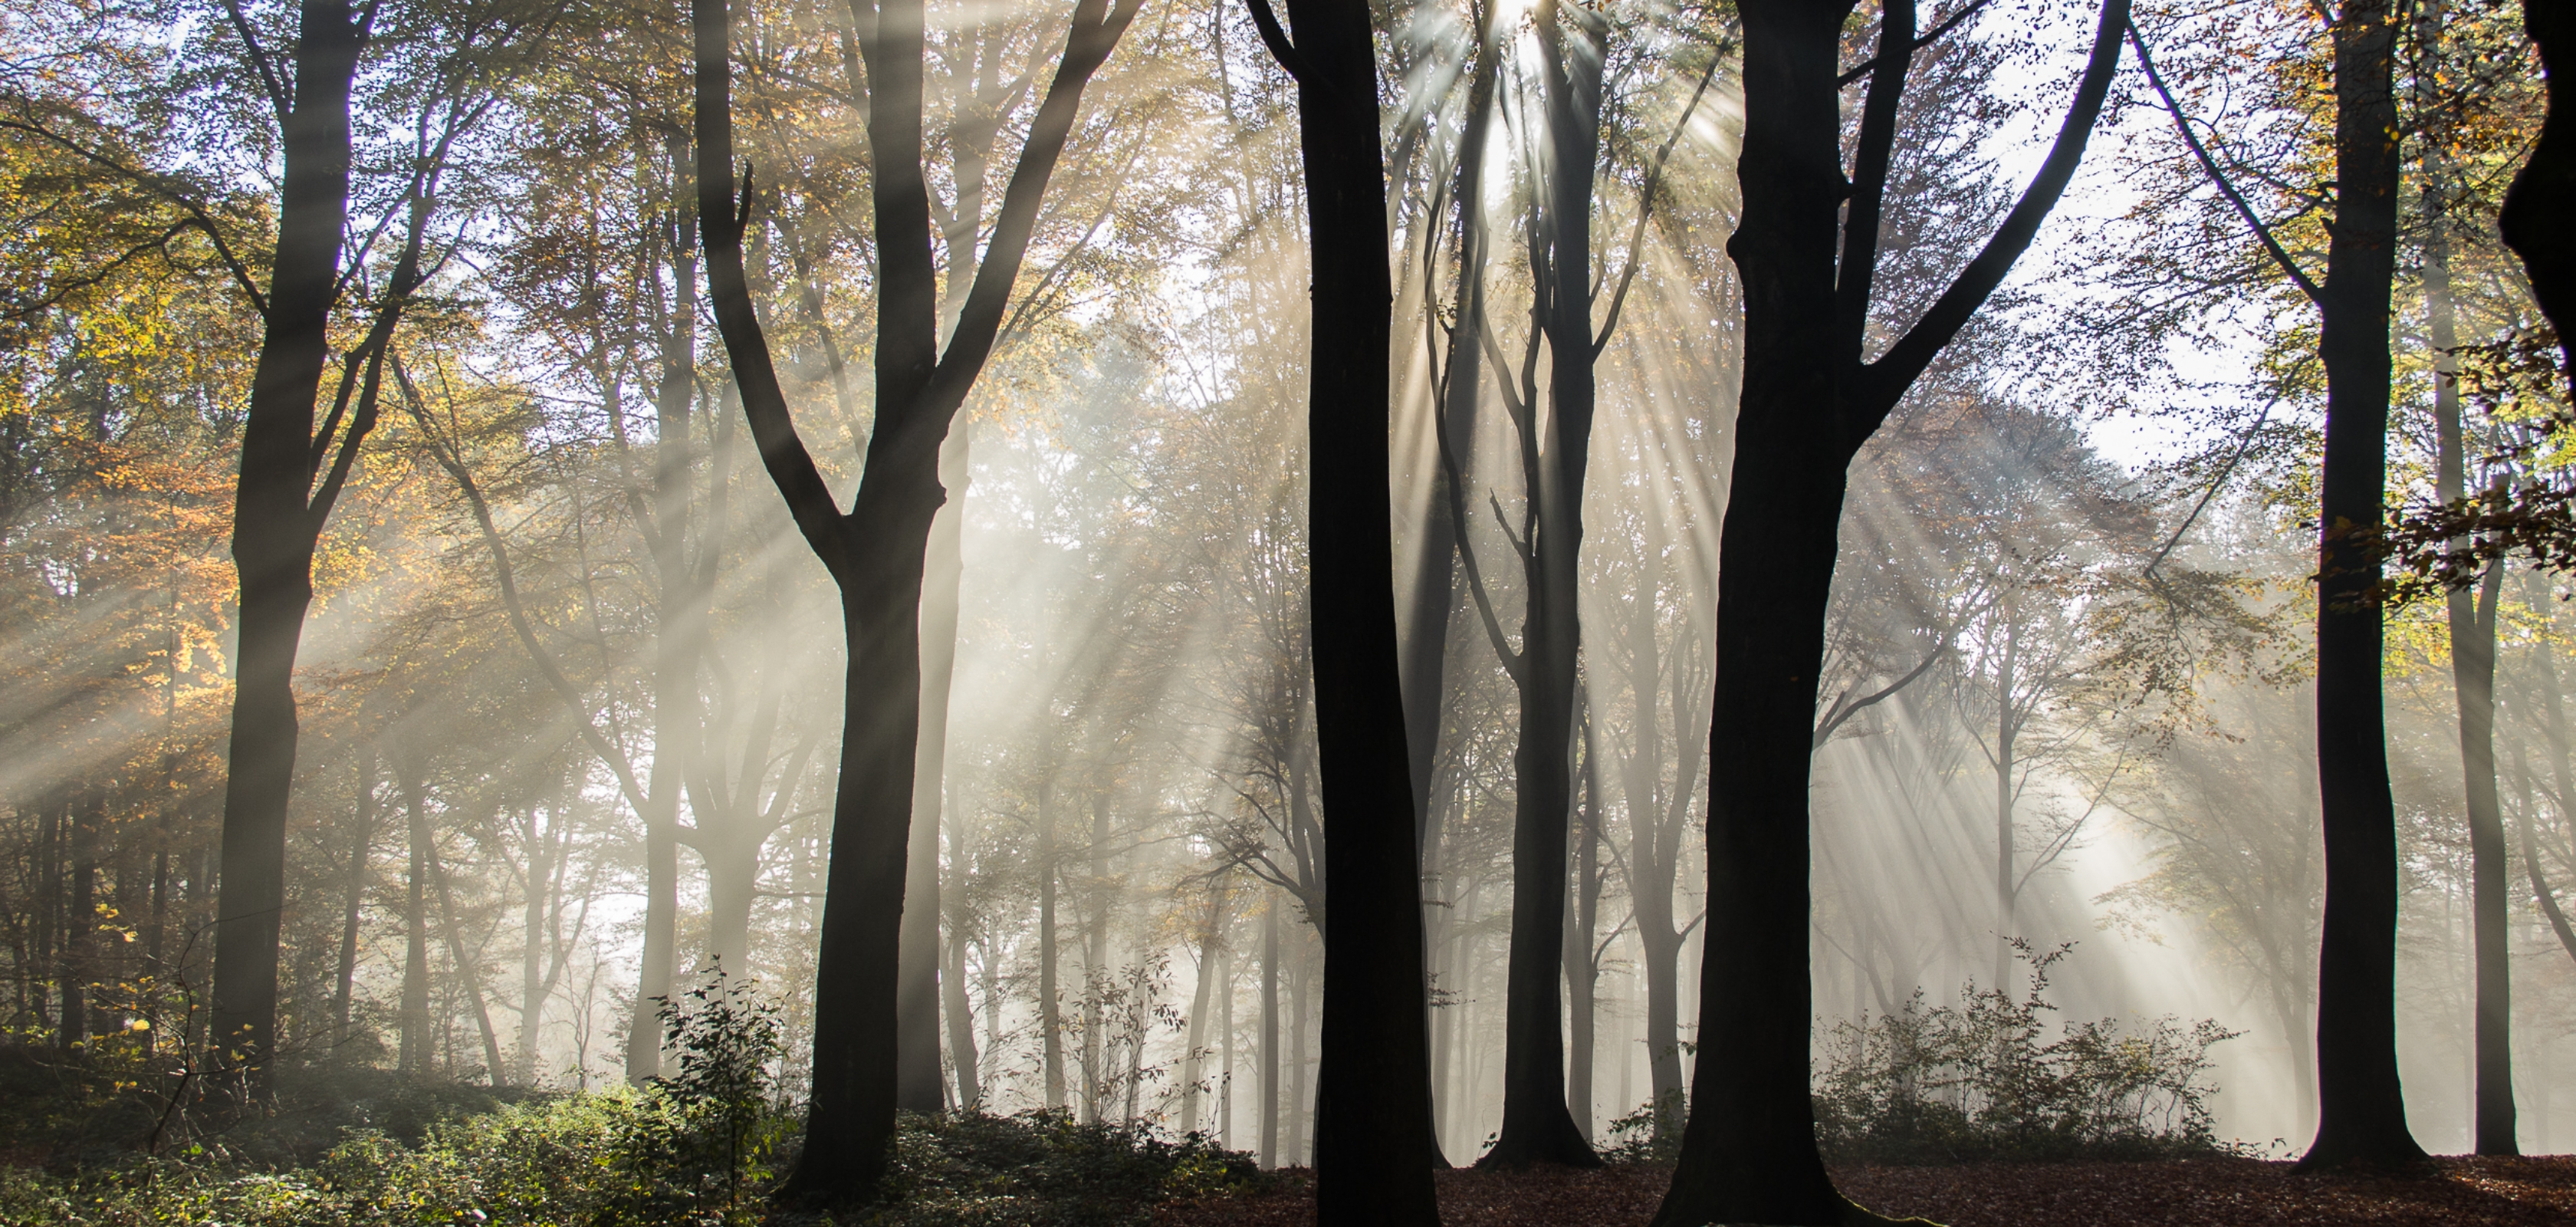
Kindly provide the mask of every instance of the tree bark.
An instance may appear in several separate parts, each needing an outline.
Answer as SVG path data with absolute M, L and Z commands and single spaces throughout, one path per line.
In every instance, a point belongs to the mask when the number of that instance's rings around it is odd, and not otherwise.
M 2425 1154 L 2408 1131 L 2397 1063 L 2394 1006 L 2399 877 L 2394 808 L 2386 755 L 2382 684 L 2383 613 L 2370 594 L 2382 571 L 2367 542 L 2384 515 L 2386 433 L 2391 379 L 2390 331 L 2399 166 L 2393 86 L 2394 17 L 2385 0 L 2346 0 L 2334 25 L 2337 193 L 2327 273 L 2320 292 L 2321 355 L 2328 379 L 2317 640 L 2319 782 L 2326 854 L 2326 885 L 2317 1010 L 2319 1129 L 2299 1168 L 2419 1162 Z
M 2576 211 L 2576 105 L 2559 86 L 2576 52 L 2576 7 L 2565 0 L 2524 0 L 2525 29 L 2540 53 L 2546 92 L 2546 110 L 2541 130 L 2528 159 L 2506 194 L 2498 222 L 2503 239 L 2521 258 L 2539 305 L 2558 333 L 2563 364 L 2570 373 L 2571 390 L 2576 390 L 2576 233 L 2565 220 Z
M 2104 3 L 2085 73 L 2047 159 L 2001 225 L 1930 309 L 1874 362 L 1863 362 L 1882 199 L 1915 29 L 1911 2 L 1887 0 L 1851 176 L 1841 173 L 1840 40 L 1852 5 L 1743 0 L 1745 130 L 1738 167 L 1744 209 L 1728 248 L 1744 284 L 1745 358 L 1732 482 L 1721 531 L 1711 762 L 1709 926 L 1700 985 L 1701 1051 L 1675 1180 L 1654 1221 L 1660 1227 L 1739 1221 L 1828 1225 L 1870 1219 L 1838 1195 L 1817 1150 L 1809 1078 L 1811 1044 L 1809 779 L 1819 673 L 1849 460 L 2002 280 L 2071 179 L 2109 86 L 2129 10 L 2125 0 Z

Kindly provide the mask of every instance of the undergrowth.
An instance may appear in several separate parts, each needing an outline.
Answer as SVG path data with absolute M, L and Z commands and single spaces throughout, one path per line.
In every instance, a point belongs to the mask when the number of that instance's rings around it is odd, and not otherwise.
M 2138 1160 L 2242 1153 L 2214 1134 L 2208 1048 L 2238 1034 L 2207 1018 L 2187 1026 L 2169 1015 L 2133 1031 L 2110 1019 L 2049 1024 L 2058 1007 L 2046 999 L 2050 969 L 2069 953 L 2072 943 L 2041 952 L 2016 939 L 2014 948 L 2031 973 L 2024 996 L 1968 985 L 1959 1005 L 1928 1005 L 1919 989 L 1898 1012 L 1836 1025 L 1824 1038 L 1813 1098 L 1818 1143 L 1829 1163 L 1931 1164 L 1988 1161 Z M 1614 1161 L 1671 1163 L 1679 1157 L 1680 1104 L 1645 1105 L 1613 1123 L 1605 1155 Z

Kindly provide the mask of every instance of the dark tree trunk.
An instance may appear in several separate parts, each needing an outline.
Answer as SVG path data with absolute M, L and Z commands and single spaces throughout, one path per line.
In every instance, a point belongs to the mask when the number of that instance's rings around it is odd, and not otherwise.
M 1564 970 L 1568 824 L 1573 815 L 1571 765 L 1579 636 L 1578 581 L 1582 497 L 1594 403 L 1590 219 L 1599 125 L 1601 52 L 1599 30 L 1586 11 L 1545 0 L 1537 17 L 1552 162 L 1532 249 L 1541 267 L 1534 316 L 1546 333 L 1551 360 L 1550 409 L 1542 432 L 1535 403 L 1518 405 L 1515 415 L 1535 530 L 1522 549 L 1528 594 L 1521 649 L 1511 664 L 1521 697 L 1519 741 L 1513 758 L 1516 805 L 1513 847 L 1512 937 L 1508 955 L 1503 1119 L 1496 1143 L 1476 1164 L 1481 1168 L 1514 1167 L 1541 1161 L 1591 1167 L 1600 1163 L 1568 1108 L 1560 976 Z M 1568 46 L 1567 23 L 1576 25 L 1578 46 Z
M 2563 0 L 2524 0 L 2525 28 L 2539 51 L 2548 96 L 2544 121 L 2529 158 L 2508 191 L 2499 220 L 2503 239 L 2521 257 L 2536 299 L 2559 335 L 2562 359 L 2576 382 L 2576 228 L 2567 223 L 2576 212 L 2576 107 L 2560 88 L 2562 77 L 2576 57 L 2576 5 Z
M 876 416 L 860 487 L 848 512 L 842 513 L 794 427 L 752 300 L 742 247 L 751 193 L 735 191 L 726 0 L 693 0 L 699 212 L 714 314 L 762 460 L 802 534 L 840 589 L 847 657 L 842 748 L 816 972 L 812 1085 L 802 1153 L 780 1196 L 804 1204 L 844 1204 L 872 1194 L 884 1169 L 897 1111 L 899 949 L 920 709 L 919 615 L 928 536 L 945 495 L 937 468 L 942 441 L 993 347 L 1048 179 L 1064 148 L 1088 81 L 1131 22 L 1141 0 L 1084 0 L 1077 7 L 1060 65 L 1034 118 L 977 275 L 944 355 L 941 351 L 923 155 L 923 0 L 887 0 L 863 26 L 877 275 Z
M 317 527 L 311 505 L 315 403 L 328 352 L 327 323 L 338 294 L 351 169 L 350 92 L 365 37 L 346 0 L 305 0 L 301 10 L 291 108 L 282 118 L 282 184 L 276 248 L 265 306 L 266 330 L 253 375 L 236 496 L 232 549 L 239 578 L 236 669 L 225 796 L 210 1040 L 258 1083 L 276 1042 L 278 937 L 285 903 L 285 829 L 299 728 L 291 675 L 311 598 L 311 566 Z
M 1995 234 L 1921 319 L 1874 362 L 1862 362 L 1881 204 L 1915 29 L 1912 3 L 1888 0 L 1849 181 L 1842 173 L 1838 51 L 1850 5 L 1743 0 L 1745 127 L 1739 166 L 1744 211 L 1728 246 L 1745 287 L 1745 359 L 1732 482 L 1721 533 L 1710 767 L 1709 902 L 1692 1107 L 1673 1184 L 1654 1221 L 1660 1227 L 1707 1223 L 1832 1224 L 1867 1218 L 1837 1194 L 1816 1146 L 1809 1078 L 1811 1040 L 1809 780 L 1817 687 L 1848 464 L 1900 398 L 2003 279 L 2071 178 L 2109 85 L 2128 11 L 2124 0 L 2105 2 L 2084 76 L 2047 160 Z
M 1299 82 L 1299 120 L 1311 253 L 1308 535 L 1309 609 L 1324 831 L 1325 979 L 1316 1114 L 1317 1215 L 1319 1223 L 1436 1223 L 1419 843 L 1396 635 L 1389 479 L 1391 288 L 1376 63 L 1369 6 L 1359 0 L 1289 0 L 1293 45 L 1264 0 L 1254 10 L 1265 38 Z
M 2424 1156 L 2407 1127 L 2396 1057 L 2394 1003 L 2399 870 L 2381 688 L 2383 614 L 2370 595 L 2381 571 L 2365 540 L 2383 517 L 2391 368 L 2390 331 L 2399 166 L 2392 82 L 2395 26 L 2385 0 L 2347 0 L 2335 25 L 2337 197 L 2327 273 L 2319 296 L 2322 358 L 2328 380 L 2317 641 L 2319 779 L 2326 855 L 2326 890 L 2319 962 L 2317 1041 L 2321 1125 L 2301 1168 L 2416 1162 Z

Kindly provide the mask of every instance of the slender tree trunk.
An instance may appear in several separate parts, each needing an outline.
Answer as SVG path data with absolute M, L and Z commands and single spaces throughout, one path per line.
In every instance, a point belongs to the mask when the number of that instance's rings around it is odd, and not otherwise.
M 2474 1149 L 2481 1155 L 2518 1155 L 2512 1080 L 2508 908 L 2509 857 L 2503 827 L 2494 748 L 2497 610 L 2503 566 L 2492 564 L 2477 589 L 2448 592 L 2446 603 L 2471 849 L 2475 984 L 2474 1025 Z M 2439 152 L 2426 155 L 2426 211 L 2422 277 L 2426 302 L 2427 338 L 2435 354 L 2434 406 L 2437 441 L 2437 500 L 2450 505 L 2466 494 L 2466 449 L 2453 348 L 2458 344 L 2449 267 L 2448 182 Z M 2418 22 L 2428 55 L 2439 47 L 2440 6 L 2427 5 Z
M 1477 1166 L 1503 1169 L 1541 1160 L 1587 1167 L 1600 1164 L 1568 1106 L 1560 981 L 1565 965 L 1566 850 L 1573 811 L 1571 774 L 1579 635 L 1578 593 L 1582 498 L 1594 404 L 1590 221 L 1599 128 L 1601 29 L 1586 10 L 1542 0 L 1537 17 L 1552 160 L 1532 251 L 1541 265 L 1534 316 L 1547 335 L 1550 363 L 1549 411 L 1544 429 L 1535 421 L 1538 405 L 1523 405 L 1516 417 L 1536 532 L 1522 554 L 1530 597 L 1514 679 L 1520 683 L 1521 727 L 1514 759 L 1515 808 L 1512 936 L 1508 958 L 1503 1121 L 1496 1144 Z M 1575 24 L 1580 46 L 1568 47 L 1566 24 Z
M 61 979 L 62 1004 L 57 1040 L 64 1047 L 73 1047 L 90 1036 L 89 997 L 93 982 L 98 978 L 95 935 L 97 927 L 95 891 L 98 833 L 103 801 L 92 796 L 72 803 L 66 808 L 69 819 L 69 875 L 67 892 Z
M 980 1080 L 980 1058 L 974 1034 L 974 1014 L 967 995 L 967 940 L 953 913 L 946 945 L 948 960 L 941 982 L 942 1006 L 946 1021 L 950 1059 L 954 1066 L 957 1106 L 962 1110 L 979 1110 L 984 1100 Z
M 398 1015 L 399 1047 L 398 1068 L 415 1076 L 426 1072 L 430 1056 L 427 894 L 431 835 L 425 808 L 421 763 L 409 753 L 396 752 L 395 766 L 406 812 L 408 863 L 406 883 L 406 958 Z
M 2018 729 L 2013 697 L 2020 642 L 2019 627 L 2013 616 L 2013 597 L 2007 596 L 2001 606 L 2006 623 L 2006 649 L 1996 685 L 1997 710 L 1995 768 L 1996 848 L 1995 883 L 1998 924 L 1994 939 L 1992 987 L 1998 992 L 2008 992 L 2011 952 L 2009 943 L 2016 930 L 2015 833 L 2014 746 Z
M 350 844 L 349 865 L 344 887 L 344 902 L 333 1006 L 333 1049 L 348 1039 L 365 886 L 373 845 L 377 807 L 377 751 L 372 744 L 360 747 L 357 766 L 358 792 Z M 159 899 L 161 870 L 156 867 L 155 899 Z
M 1595 1107 L 1594 1093 L 1599 965 L 1595 957 L 1602 879 L 1599 861 L 1602 799 L 1598 781 L 1597 735 L 1587 718 L 1583 740 L 1583 798 L 1574 836 L 1576 850 L 1574 870 L 1574 905 L 1567 926 L 1564 972 L 1569 988 L 1570 1069 L 1566 1099 L 1576 1124 L 1588 1145 L 1594 1137 Z
M 691 406 L 696 396 L 699 241 L 691 142 L 686 135 L 670 133 L 664 146 L 672 197 L 661 224 L 675 293 L 658 331 L 660 374 L 655 400 L 657 430 L 653 476 L 653 554 L 657 581 L 653 727 L 655 751 L 646 774 L 642 820 L 645 832 L 646 905 L 637 997 L 628 1030 L 625 1063 L 628 1082 L 639 1085 L 661 1074 L 663 1033 L 657 1005 L 672 992 L 677 956 L 679 799 L 692 754 L 688 748 L 700 728 L 696 674 L 713 586 L 689 551 L 691 519 Z
M 351 165 L 350 92 L 366 33 L 345 0 L 303 0 L 299 21 L 291 109 L 281 117 L 282 176 L 277 244 L 265 304 L 265 334 L 254 370 L 236 496 L 232 549 L 239 578 L 235 678 L 226 782 L 210 1039 L 260 1088 L 276 1041 L 278 940 L 285 904 L 285 833 L 299 727 L 291 675 L 311 598 L 311 562 L 318 526 L 309 499 L 316 467 L 312 452 L 315 403 L 329 348 L 326 330 L 339 288 Z
M 898 1107 L 915 1112 L 938 1112 L 943 1106 L 939 1049 L 939 921 L 942 914 L 939 863 L 945 753 L 962 575 L 962 516 L 971 426 L 962 420 L 952 427 L 940 453 L 940 482 L 952 493 L 934 520 L 926 548 L 925 577 L 919 620 L 922 652 L 919 735 L 916 744 L 897 997 Z
M 1200 1133 L 1200 1125 L 1206 1025 L 1224 910 L 1223 899 L 1211 900 L 1212 914 L 1207 927 L 1201 936 L 1193 996 L 1186 1023 L 1183 1077 L 1182 1131 L 1186 1136 Z
M 1048 180 L 1075 124 L 1085 86 L 1131 22 L 1141 0 L 1085 0 L 1077 6 L 1058 69 L 1033 120 L 975 280 L 943 355 L 922 150 L 925 17 L 921 0 L 883 0 L 869 21 L 863 4 L 852 5 L 865 67 L 877 296 L 875 420 L 860 486 L 845 514 L 798 436 L 752 301 L 742 246 L 747 214 L 734 189 L 726 0 L 693 0 L 699 212 L 714 315 L 763 461 L 806 542 L 832 575 L 841 596 L 847 661 L 842 751 L 816 971 L 812 1084 L 803 1151 L 780 1196 L 794 1204 L 846 1204 L 873 1192 L 884 1170 L 897 1112 L 899 950 L 921 696 L 920 614 L 928 534 L 946 495 L 937 471 L 940 448 L 996 341 Z
M 2392 83 L 2394 28 L 2386 0 L 2346 0 L 2332 32 L 2335 46 L 2337 194 L 2327 273 L 2321 292 L 2321 354 L 2329 382 L 2324 463 L 2317 644 L 2319 773 L 2326 854 L 2326 888 L 2317 1009 L 2320 1128 L 2300 1168 L 2417 1162 L 2424 1154 L 2408 1130 L 2396 1056 L 2394 1006 L 2399 879 L 2394 810 L 2386 755 L 2382 687 L 2382 612 L 2369 595 L 2381 572 L 2362 537 L 2380 523 L 2384 509 L 2386 433 L 2391 380 L 2390 330 L 2399 165 Z
M 1279 1129 L 1281 1116 L 1278 983 L 1279 935 L 1278 912 L 1284 901 L 1274 889 L 1264 904 L 1260 1006 L 1261 1048 L 1261 1093 L 1259 1139 L 1259 1161 L 1264 1170 L 1279 1167 Z
M 1104 1041 L 1111 988 L 1117 979 L 1109 963 L 1108 940 L 1114 893 L 1107 860 L 1110 827 L 1106 788 L 1095 788 L 1091 800 L 1093 822 L 1089 847 L 1090 886 L 1085 921 L 1085 983 L 1081 1061 L 1083 1122 L 1096 1123 L 1103 1118 L 1103 1104 L 1109 1072 L 1105 1062 Z
M 1039 1007 L 1045 1108 L 1055 1112 L 1064 1109 L 1066 1092 L 1063 1063 L 1060 1003 L 1057 902 L 1058 888 L 1057 852 L 1052 807 L 1052 781 L 1042 780 L 1038 787 L 1038 862 L 1040 974 Z

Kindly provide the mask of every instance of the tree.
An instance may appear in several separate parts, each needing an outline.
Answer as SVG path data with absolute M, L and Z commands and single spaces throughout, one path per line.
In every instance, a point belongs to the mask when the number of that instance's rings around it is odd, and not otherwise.
M 433 58 L 397 209 L 404 218 L 403 239 L 369 317 L 365 339 L 345 354 L 332 408 L 315 429 L 316 402 L 331 349 L 328 333 L 335 310 L 362 270 L 343 267 L 353 156 L 350 96 L 380 5 L 356 11 L 344 0 L 308 0 L 301 6 L 289 92 L 274 55 L 235 9 L 235 31 L 278 119 L 283 153 L 278 228 L 267 293 L 253 298 L 266 326 L 244 422 L 232 541 L 240 582 L 239 645 L 223 826 L 224 885 L 219 900 L 211 1034 L 259 1084 L 276 1044 L 278 936 L 286 894 L 285 830 L 298 733 L 293 671 L 303 624 L 313 598 L 312 569 L 319 536 L 376 421 L 386 357 L 408 300 L 423 284 L 426 227 L 450 152 L 493 106 L 490 53 L 546 26 L 542 20 L 488 15 L 465 28 L 483 33 Z
M 2391 374 L 2390 301 L 2395 268 L 2399 158 L 2394 83 L 2396 27 L 2390 6 L 2378 0 L 2346 0 L 2333 23 L 2336 193 L 2326 276 L 2312 291 L 2322 321 L 2318 347 L 2328 382 L 2322 493 L 2317 642 L 2317 751 L 2325 840 L 2325 892 L 2317 1009 L 2319 1128 L 2300 1169 L 2416 1161 L 2424 1156 L 2407 1127 L 2396 1058 L 2394 1009 L 2398 874 L 2394 805 L 2387 766 L 2381 672 L 2384 614 L 2370 596 L 2382 573 L 2367 536 L 2383 518 Z
M 1916 323 L 1872 362 L 1863 362 L 1886 179 L 1907 72 L 1918 43 L 1914 7 L 1904 0 L 1884 4 L 1849 180 L 1842 174 L 1838 51 L 1851 4 L 1808 5 L 1752 0 L 1743 5 L 1745 128 L 1739 170 L 1745 209 L 1728 247 L 1745 285 L 1745 363 L 1733 475 L 1721 536 L 1711 745 L 1710 918 L 1703 972 L 1699 1061 L 1678 1170 L 1654 1221 L 1661 1227 L 1716 1221 L 1830 1224 L 1859 1213 L 1836 1192 L 1816 1147 L 1808 1076 L 1809 776 L 1817 687 L 1848 464 L 1909 388 L 2001 282 L 2071 179 L 2109 87 L 2129 9 L 2124 0 L 2105 3 L 2077 92 L 2043 166 L 1985 246 Z
M 1376 61 L 1368 6 L 1351 0 L 1289 0 L 1296 43 L 1264 0 L 1251 7 L 1269 51 L 1297 83 L 1312 285 L 1309 380 L 1308 576 L 1328 916 L 1321 1054 L 1316 1115 L 1318 1222 L 1431 1223 L 1439 1219 L 1430 1179 L 1432 1137 L 1419 846 L 1397 652 L 1389 478 L 1391 291 Z
M 984 257 L 944 352 L 939 343 L 927 189 L 922 170 L 923 3 L 897 0 L 881 6 L 859 45 L 868 72 L 868 122 L 877 249 L 876 413 L 864 477 L 847 513 L 841 511 L 796 430 L 752 302 L 742 243 L 755 192 L 735 190 L 730 88 L 730 28 L 725 0 L 694 0 L 699 218 L 711 301 L 761 459 L 805 539 L 841 589 L 847 657 L 843 742 L 817 974 L 813 1084 L 801 1158 L 782 1195 L 811 1202 L 844 1202 L 873 1190 L 884 1168 L 897 1102 L 896 992 L 900 924 L 920 708 L 919 607 L 928 538 L 944 493 L 938 479 L 939 448 L 994 344 L 1046 185 L 1073 126 L 1085 86 L 1131 22 L 1142 0 L 1085 0 L 1077 5 L 1066 47 L 1013 175 Z

